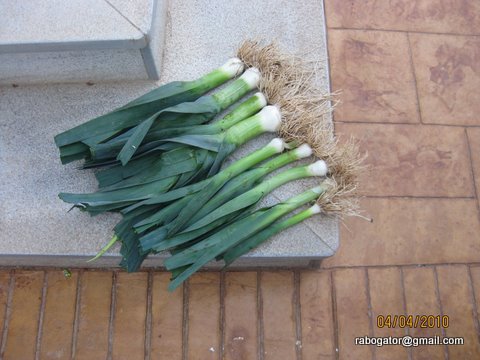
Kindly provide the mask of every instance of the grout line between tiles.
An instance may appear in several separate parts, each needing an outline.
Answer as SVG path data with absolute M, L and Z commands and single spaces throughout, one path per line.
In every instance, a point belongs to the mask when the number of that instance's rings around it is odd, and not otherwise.
M 325 7 L 325 0 L 322 0 L 323 20 L 324 18 L 323 25 L 324 34 L 325 50 L 326 61 L 328 80 L 328 89 L 329 93 L 332 93 L 332 74 L 330 61 L 329 48 L 328 34 L 327 19 Z M 331 117 L 332 125 L 334 133 L 335 135 L 335 126 L 334 128 L 335 122 L 335 111 L 331 111 Z
M 145 39 L 147 36 L 142 30 L 118 9 L 108 0 L 104 0 L 108 5 L 131 25 L 142 34 Z
M 71 358 L 73 360 L 75 360 L 76 354 L 76 350 L 77 340 L 79 325 L 80 316 L 81 296 L 81 291 L 83 275 L 84 271 L 80 270 L 78 273 L 77 278 L 76 294 L 75 303 L 75 310 L 72 335 Z
M 439 283 L 438 276 L 437 268 L 435 265 L 433 268 L 435 285 L 435 289 L 437 300 L 438 305 L 440 310 L 440 315 L 443 319 L 444 313 L 440 295 Z M 449 350 L 447 345 L 444 345 L 444 351 L 445 359 L 448 360 L 449 358 Z M 446 332 L 444 327 L 441 327 L 441 329 L 442 337 L 446 337 Z
M 40 309 L 38 319 L 36 342 L 35 351 L 35 360 L 40 360 L 40 351 L 43 329 L 44 315 L 46 304 L 46 300 L 48 281 L 48 274 L 45 270 L 43 273 L 43 282 L 41 298 Z
M 11 316 L 12 308 L 13 297 L 15 282 L 15 270 L 11 270 L 10 273 L 9 285 L 6 305 L 5 310 L 2 339 L 1 338 L 0 355 L 0 359 L 3 360 L 8 336 L 9 324 Z
M 369 323 L 369 332 L 371 337 L 376 336 L 374 335 L 373 316 L 373 312 L 371 300 L 370 285 L 369 277 L 368 268 L 364 268 L 365 277 L 365 281 L 367 300 L 368 310 L 367 315 L 368 313 Z M 376 347 L 374 347 L 370 346 L 370 347 L 372 354 L 372 359 L 375 360 L 376 358 Z
M 334 271 L 329 272 L 330 276 L 331 298 L 332 314 L 332 318 L 334 334 L 335 358 L 337 360 L 339 359 L 339 338 L 338 319 L 337 312 L 336 295 L 336 291 L 334 281 L 334 274 L 333 276 Z
M 377 31 L 382 32 L 405 33 L 409 33 L 427 35 L 434 35 L 453 36 L 476 37 L 480 37 L 480 34 L 472 34 L 450 33 L 433 32 L 423 31 L 401 30 L 388 29 L 360 28 L 338 27 L 329 27 L 329 29 L 334 30 L 339 30 L 360 31 L 373 32 Z
M 293 300 L 294 314 L 295 322 L 296 340 L 295 344 L 296 352 L 296 356 L 297 360 L 302 360 L 302 345 L 303 347 L 302 338 L 302 327 L 301 316 L 300 287 L 301 277 L 299 271 L 293 271 L 294 278 L 293 279 L 294 285 Z
M 465 135 L 467 143 L 467 147 L 470 163 L 471 178 L 472 178 L 475 197 L 477 201 L 476 200 L 477 206 L 477 214 L 480 220 L 480 200 L 478 192 L 477 193 L 476 180 L 475 173 L 473 167 L 474 166 L 473 161 L 473 156 L 471 148 L 470 139 L 467 129 L 465 129 Z
M 188 328 L 189 324 L 188 320 L 189 314 L 189 296 L 190 288 L 189 279 L 183 283 L 183 307 L 182 330 L 182 360 L 188 360 Z
M 116 298 L 117 276 L 117 272 L 113 270 L 112 275 L 111 300 L 110 313 L 109 321 L 108 336 L 108 343 L 107 360 L 112 360 L 113 355 L 112 354 L 113 350 L 114 332 L 114 328 L 116 305 Z
M 219 360 L 221 360 L 224 358 L 225 346 L 225 295 L 226 291 L 225 286 L 225 271 L 220 271 L 219 297 L 220 296 L 219 302 L 220 306 L 219 312 L 220 312 L 219 316 L 220 342 L 219 340 L 220 347 L 219 356 Z
M 153 270 L 148 271 L 147 284 L 147 302 L 146 306 L 145 327 L 145 333 L 144 356 L 144 360 L 150 360 L 151 356 L 151 351 L 152 329 L 152 304 L 153 274 Z
M 398 267 L 400 274 L 401 288 L 402 292 L 403 310 L 405 316 L 408 316 L 408 313 L 406 295 L 404 277 L 403 267 L 399 266 Z M 407 355 L 409 360 L 412 360 L 412 350 L 411 348 L 407 348 Z M 405 335 L 410 335 L 410 330 L 408 326 L 405 326 Z
M 480 344 L 480 325 L 478 316 L 477 299 L 477 295 L 476 295 L 473 283 L 473 278 L 471 272 L 471 267 L 467 266 L 468 275 L 469 279 L 469 285 L 471 297 L 472 304 L 472 308 L 474 324 L 477 334 L 477 339 Z
M 421 122 L 423 123 L 415 122 L 396 122 L 374 121 L 361 120 L 345 119 L 340 120 L 335 120 L 333 124 L 347 124 L 345 125 L 353 124 L 357 124 L 380 125 L 402 125 L 417 126 L 421 125 L 423 127 L 443 127 L 464 128 L 479 128 L 480 125 L 456 124 L 449 124 L 433 123 Z
M 399 264 L 377 265 L 352 265 L 324 267 L 318 270 L 334 270 L 351 269 L 355 269 L 370 268 L 375 269 L 388 268 L 397 266 L 401 266 L 405 268 L 431 267 L 440 266 L 454 266 L 463 265 L 476 266 L 480 266 L 480 263 L 476 262 L 467 262 L 463 263 L 443 263 L 421 264 Z
M 473 196 L 460 197 L 444 196 L 423 196 L 401 195 L 364 195 L 365 198 L 382 199 L 423 199 L 425 200 L 434 199 L 449 200 L 447 199 L 454 200 L 473 200 L 476 198 Z
M 258 351 L 257 358 L 260 360 L 264 360 L 264 332 L 263 311 L 263 300 L 261 287 L 262 273 L 261 271 L 257 271 L 257 333 Z
M 415 66 L 413 58 L 413 51 L 412 49 L 410 36 L 409 32 L 406 32 L 407 41 L 408 47 L 409 57 L 412 74 L 413 76 L 414 88 L 416 96 L 417 107 L 417 111 L 420 124 L 423 124 L 423 118 L 421 110 L 420 100 L 418 88 L 417 78 L 417 74 L 415 70 Z

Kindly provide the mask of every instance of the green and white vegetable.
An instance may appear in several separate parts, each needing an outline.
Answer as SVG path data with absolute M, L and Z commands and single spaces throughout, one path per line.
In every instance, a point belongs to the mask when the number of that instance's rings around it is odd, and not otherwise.
M 236 102 L 258 85 L 260 78 L 258 70 L 254 68 L 249 68 L 242 76 L 226 86 L 226 87 L 211 95 L 206 95 L 193 102 L 185 102 L 159 111 L 134 127 L 126 140 L 124 145 L 116 157 L 123 165 L 127 164 L 140 146 L 149 132 L 164 129 L 181 126 L 192 126 L 202 124 L 211 120 L 219 113 Z
M 245 171 L 260 162 L 270 157 L 283 151 L 285 145 L 283 140 L 277 138 L 272 140 L 269 144 L 262 148 L 235 162 L 214 176 L 204 181 L 202 189 L 180 198 L 164 207 L 160 207 L 160 209 L 152 214 L 152 205 L 147 205 L 142 213 L 142 207 L 139 207 L 126 213 L 129 219 L 138 214 L 139 216 L 135 218 L 136 222 L 129 221 L 129 225 L 132 229 L 120 228 L 116 235 L 117 239 L 122 240 L 122 247 L 129 250 L 129 256 L 124 260 L 129 269 L 133 269 L 135 265 L 139 265 L 137 260 L 141 256 L 145 257 L 149 252 L 149 248 L 144 251 L 139 248 L 139 243 L 137 237 L 155 227 L 146 236 L 160 242 L 166 236 L 176 223 L 175 221 L 188 209 L 188 214 L 194 213 L 203 206 L 204 199 L 209 199 L 208 195 L 211 189 L 220 188 L 232 178 Z M 121 232 L 129 232 L 125 241 Z M 129 231 L 134 230 L 135 237 Z M 132 247 L 137 248 L 138 254 L 135 251 Z
M 159 111 L 181 103 L 194 101 L 209 91 L 221 85 L 241 73 L 244 67 L 242 61 L 237 58 L 232 58 L 219 68 L 193 81 L 175 81 L 159 87 L 130 102 L 124 106 L 104 115 L 98 117 L 55 136 L 55 143 L 59 147 L 62 163 L 66 163 L 89 156 L 89 147 L 103 142 L 124 131 L 137 125 Z
M 224 216 L 239 210 L 259 203 L 264 197 L 275 189 L 288 182 L 308 177 L 319 176 L 326 176 L 327 172 L 327 165 L 323 160 L 319 160 L 313 164 L 292 168 L 281 173 L 280 173 L 258 185 L 254 188 L 243 194 L 231 200 L 208 214 L 188 227 L 185 231 L 192 231 L 203 227 Z
M 235 108 L 222 119 L 214 123 L 189 126 L 182 126 L 152 131 L 146 135 L 144 142 L 138 149 L 135 156 L 162 150 L 168 150 L 172 148 L 172 144 L 165 140 L 171 137 L 183 135 L 207 135 L 216 134 L 226 130 L 240 121 L 245 119 L 255 114 L 268 104 L 265 97 L 262 93 L 258 92 L 252 96 Z M 88 162 L 84 167 L 91 167 L 99 164 L 104 165 L 111 163 L 119 163 L 113 160 L 129 138 L 124 134 L 104 143 L 98 144 L 91 147 L 91 153 L 92 161 Z
M 241 216 L 250 209 L 258 204 L 265 196 L 276 188 L 288 182 L 308 177 L 323 176 L 327 175 L 327 167 L 324 161 L 320 160 L 312 164 L 292 168 L 276 175 L 243 193 L 221 204 L 223 194 L 219 194 L 213 203 L 219 207 L 213 208 L 212 203 L 208 204 L 193 215 L 189 222 L 189 226 L 176 236 L 166 236 L 166 240 L 162 242 L 163 238 L 158 235 L 157 231 L 153 231 L 141 237 L 139 241 L 144 252 L 149 250 L 160 251 L 182 244 L 188 241 L 193 241 L 202 235 L 217 228 L 232 216 Z M 267 166 L 268 171 L 274 170 Z M 167 226 L 172 226 L 170 222 Z M 275 161 L 276 159 L 271 160 L 271 162 Z
M 83 168 L 103 168 L 95 173 L 100 190 L 91 194 L 59 194 L 61 199 L 94 215 L 108 211 L 121 212 L 122 218 L 114 228 L 115 237 L 96 255 L 95 260 L 117 242 L 121 243 L 122 266 L 128 271 L 137 271 L 148 254 L 169 250 L 171 256 L 164 264 L 172 273 L 171 291 L 176 288 L 209 261 L 223 260 L 227 266 L 274 235 L 319 213 L 339 215 L 358 215 L 355 195 L 357 176 L 361 161 L 354 143 L 339 147 L 332 136 L 328 118 L 323 116 L 330 111 L 331 96 L 323 94 L 311 83 L 316 71 L 296 57 L 282 54 L 274 44 L 264 46 L 254 41 L 246 41 L 237 52 L 240 59 L 232 59 L 223 66 L 197 80 L 189 82 L 175 82 L 162 86 L 118 109 L 58 135 L 55 139 L 63 163 L 85 158 Z M 312 176 L 328 176 L 321 185 L 272 206 L 258 208 L 265 195 L 288 182 Z M 285 140 L 277 139 L 221 170 L 226 158 L 241 145 L 265 132 L 278 132 Z M 300 159 L 314 154 L 319 160 L 309 165 L 294 166 L 268 177 L 273 172 Z M 211 121 L 222 111 L 231 107 L 229 114 L 217 121 Z M 247 95 L 255 88 L 261 89 L 264 94 Z M 244 64 L 249 68 L 237 79 L 225 84 L 243 71 Z M 206 95 L 209 91 L 223 84 L 222 88 Z M 249 97 L 237 106 L 244 97 Z
M 223 259 L 225 263 L 225 267 L 229 266 L 233 261 L 257 247 L 270 238 L 278 233 L 303 221 L 317 214 L 321 213 L 321 207 L 317 204 L 314 205 L 284 220 L 275 222 L 270 226 L 254 235 L 242 242 L 226 251 L 218 260 Z
M 172 270 L 178 268 L 182 268 L 188 265 L 180 274 L 173 279 L 169 286 L 169 290 L 173 290 L 204 265 L 238 244 L 266 228 L 277 220 L 283 216 L 304 205 L 317 199 L 326 189 L 320 185 L 274 206 L 257 210 L 251 214 L 231 223 L 217 232 L 197 243 L 165 260 L 165 265 L 168 270 Z
M 93 213 L 109 210 L 118 210 L 143 200 L 156 198 L 173 187 L 193 182 L 203 179 L 207 176 L 217 173 L 226 157 L 239 146 L 253 138 L 265 132 L 273 132 L 278 130 L 281 119 L 278 109 L 272 106 L 267 106 L 257 114 L 236 124 L 223 133 L 214 135 L 187 135 L 169 139 L 169 141 L 187 145 L 173 150 L 167 154 L 179 157 L 185 155 L 185 169 L 176 162 L 171 160 L 167 163 L 169 171 L 165 169 L 165 157 L 159 157 L 156 162 L 156 172 L 160 174 L 155 181 L 139 184 L 126 188 L 118 188 L 107 191 L 102 191 L 91 194 L 78 194 L 60 193 L 59 197 L 66 202 Z M 154 200 L 145 202 L 146 205 L 156 203 Z
M 134 159 L 125 166 L 119 165 L 114 166 L 96 173 L 96 176 L 101 190 L 105 191 L 137 185 L 168 177 L 178 173 L 185 173 L 196 170 L 203 165 L 199 163 L 200 155 L 207 156 L 201 152 L 194 151 L 190 148 L 186 147 L 179 143 L 173 143 L 163 139 L 145 152 L 139 155 L 139 159 Z M 209 135 L 220 134 L 239 122 L 253 115 L 262 109 L 266 104 L 266 100 L 263 94 L 257 93 L 235 108 L 221 120 L 212 124 L 199 125 L 189 129 L 184 135 Z M 152 142 L 146 145 L 151 145 L 155 142 Z

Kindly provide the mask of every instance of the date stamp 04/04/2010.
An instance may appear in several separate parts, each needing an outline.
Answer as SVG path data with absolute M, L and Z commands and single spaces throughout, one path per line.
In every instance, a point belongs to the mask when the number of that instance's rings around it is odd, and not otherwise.
M 438 329 L 443 328 L 445 329 L 449 327 L 449 319 L 448 315 L 379 315 L 378 314 L 376 324 L 378 328 L 400 328 L 423 329 Z

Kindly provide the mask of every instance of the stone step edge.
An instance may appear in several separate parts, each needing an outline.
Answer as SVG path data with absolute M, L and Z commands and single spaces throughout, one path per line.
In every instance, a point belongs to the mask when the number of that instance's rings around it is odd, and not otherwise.
M 86 262 L 92 257 L 81 255 L 18 255 L 0 254 L 0 267 L 36 267 L 73 268 L 99 269 L 106 268 L 116 268 L 120 269 L 119 264 L 121 257 L 116 255 L 105 255 L 98 259 L 92 262 Z M 317 268 L 322 260 L 333 255 L 333 253 L 322 257 L 302 256 L 275 257 L 255 256 L 243 256 L 226 269 L 259 268 Z M 155 255 L 147 258 L 142 265 L 142 269 L 151 268 L 164 268 L 163 262 L 167 257 L 164 255 Z M 223 269 L 223 262 L 211 262 L 202 268 L 207 269 Z
M 0 54 L 30 53 L 35 52 L 77 51 L 92 50 L 128 49 L 126 50 L 137 49 L 142 49 L 148 46 L 148 35 L 139 32 L 139 36 L 135 38 L 125 39 L 104 39 L 100 40 L 78 41 L 52 42 L 22 43 L 0 44 Z

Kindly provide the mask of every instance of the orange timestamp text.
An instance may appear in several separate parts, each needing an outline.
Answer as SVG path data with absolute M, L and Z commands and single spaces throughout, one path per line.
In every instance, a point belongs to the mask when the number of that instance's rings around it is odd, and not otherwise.
M 377 328 L 426 328 L 430 329 L 435 328 L 449 328 L 449 319 L 448 315 L 377 315 Z

